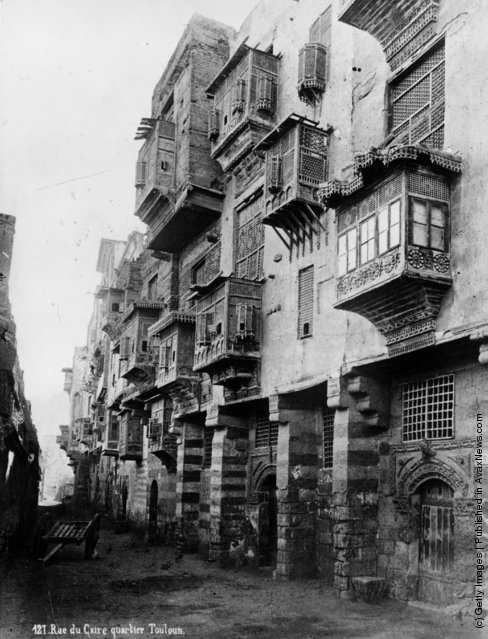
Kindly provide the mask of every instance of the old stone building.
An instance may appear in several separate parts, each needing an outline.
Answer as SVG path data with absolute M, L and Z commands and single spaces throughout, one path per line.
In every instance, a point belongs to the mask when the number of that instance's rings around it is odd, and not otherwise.
M 39 463 L 39 446 L 36 429 L 32 421 L 30 402 L 26 399 L 22 371 L 19 365 L 16 342 L 16 327 L 11 311 L 8 288 L 15 229 L 15 217 L 0 213 L 0 552 L 28 547 L 35 522 L 40 474 Z
M 100 443 L 96 466 L 105 484 L 105 505 L 118 517 L 146 528 L 150 538 L 167 538 L 180 525 L 188 544 L 210 559 L 226 559 L 231 541 L 245 537 L 261 565 L 272 565 L 280 576 L 316 575 L 331 583 L 342 598 L 386 593 L 395 598 L 445 604 L 471 597 L 474 578 L 471 521 L 474 512 L 476 416 L 486 413 L 488 318 L 483 292 L 487 276 L 482 254 L 488 231 L 482 220 L 485 193 L 480 131 L 486 130 L 486 114 L 472 104 L 484 103 L 483 40 L 488 14 L 479 1 L 460 11 L 454 0 L 343 2 L 262 0 L 237 32 L 197 15 L 191 20 L 153 93 L 151 116 L 142 118 L 136 137 L 143 140 L 136 169 L 136 214 L 149 228 L 145 248 L 121 258 L 114 270 L 116 281 L 101 290 L 106 313 L 116 314 L 92 343 L 104 357 L 91 407 L 99 420 Z

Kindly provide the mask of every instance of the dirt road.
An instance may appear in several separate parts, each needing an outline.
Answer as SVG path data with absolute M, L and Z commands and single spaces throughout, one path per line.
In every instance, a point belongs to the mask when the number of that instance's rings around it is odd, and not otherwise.
M 192 555 L 186 555 L 177 563 L 173 548 L 148 546 L 128 534 L 116 535 L 104 529 L 97 548 L 98 557 L 90 561 L 84 560 L 82 547 L 68 546 L 57 554 L 47 565 L 24 559 L 0 562 L 0 639 L 30 639 L 37 636 L 94 638 L 103 637 L 126 639 L 183 636 L 193 639 L 340 639 L 432 639 L 439 636 L 445 639 L 471 639 L 478 634 L 467 621 L 462 625 L 457 620 L 390 601 L 377 605 L 339 601 L 330 589 L 316 580 L 285 581 L 274 580 L 268 571 L 223 570 Z

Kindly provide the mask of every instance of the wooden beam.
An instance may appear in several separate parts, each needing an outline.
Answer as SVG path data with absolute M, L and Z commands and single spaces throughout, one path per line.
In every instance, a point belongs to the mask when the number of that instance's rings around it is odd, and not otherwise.
M 278 230 L 275 226 L 272 226 L 273 229 L 283 243 L 284 243 L 288 250 L 291 250 L 291 248 L 290 244 L 283 236 Z
M 312 216 L 318 223 L 324 232 L 327 232 L 327 230 L 323 225 L 320 220 L 319 216 L 316 213 L 308 203 L 305 203 L 305 205 Z

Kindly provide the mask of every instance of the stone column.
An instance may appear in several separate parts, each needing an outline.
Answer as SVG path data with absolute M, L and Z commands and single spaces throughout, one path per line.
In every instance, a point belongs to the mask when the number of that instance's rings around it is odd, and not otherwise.
M 198 550 L 199 534 L 198 526 L 200 493 L 200 481 L 202 462 L 202 446 L 203 442 L 202 425 L 198 423 L 180 422 L 178 429 L 181 439 L 181 443 L 178 447 L 177 460 L 176 493 L 176 515 L 178 522 L 182 523 L 186 541 L 186 549 L 192 551 Z
M 212 462 L 210 472 L 210 511 L 209 534 L 209 559 L 219 559 L 225 566 L 230 542 L 241 535 L 241 528 L 245 517 L 246 495 L 246 485 L 248 450 L 248 431 L 247 420 L 219 413 L 215 415 L 207 415 L 206 427 L 215 428 L 212 446 Z
M 314 405 L 306 407 L 296 396 L 270 396 L 270 421 L 279 421 L 278 446 L 277 450 L 278 532 L 277 574 L 281 576 L 294 577 L 308 576 L 316 574 L 315 530 L 317 497 L 316 490 L 317 484 L 318 453 L 320 436 L 318 430 L 319 407 Z
M 335 558 L 334 569 L 334 585 L 339 596 L 345 599 L 354 599 L 354 588 L 361 596 L 366 582 L 371 582 L 371 588 L 379 592 L 377 580 L 377 550 L 379 455 L 376 434 L 388 426 L 388 394 L 378 381 L 357 375 L 350 375 L 328 381 L 328 406 L 336 409 L 335 420 L 332 502 L 333 540 Z

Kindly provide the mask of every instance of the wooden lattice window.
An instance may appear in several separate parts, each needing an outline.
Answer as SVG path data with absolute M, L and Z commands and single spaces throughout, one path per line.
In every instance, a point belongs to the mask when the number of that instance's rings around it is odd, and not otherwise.
M 273 446 L 277 446 L 278 440 L 278 422 L 270 422 L 268 418 L 264 416 L 256 416 L 255 435 L 255 448 L 261 448 Z
M 446 439 L 454 437 L 454 375 L 450 374 L 424 380 L 406 383 L 402 388 L 402 403 L 403 441 L 413 441 L 425 439 Z
M 445 82 L 445 49 L 443 41 L 402 75 L 391 82 L 389 90 L 390 108 L 390 117 L 389 130 L 399 143 L 413 144 L 420 143 L 437 148 L 442 148 L 444 143 Z
M 300 182 L 316 187 L 327 179 L 327 139 L 322 131 L 316 131 L 308 127 L 302 126 L 300 129 L 300 149 L 298 178 Z
M 327 60 L 330 43 L 331 27 L 331 7 L 329 6 L 314 22 L 310 29 L 308 43 L 299 51 L 298 72 L 298 91 L 300 99 L 307 103 L 312 103 L 319 99 L 326 86 L 328 72 L 327 68 L 328 60 Z
M 262 222 L 264 201 L 262 194 L 245 207 L 237 211 L 236 215 L 237 219 L 236 246 L 235 254 L 236 258 L 235 271 L 237 277 L 247 279 L 258 280 L 263 277 L 264 228 Z
M 333 467 L 334 430 L 335 409 L 325 407 L 323 413 L 323 468 L 329 469 Z
M 314 268 L 313 265 L 300 270 L 298 276 L 298 337 L 301 338 L 311 336 L 313 327 L 313 302 L 314 280 Z
M 212 448 L 213 444 L 214 428 L 205 428 L 204 432 L 203 443 L 203 468 L 210 468 L 212 461 Z

